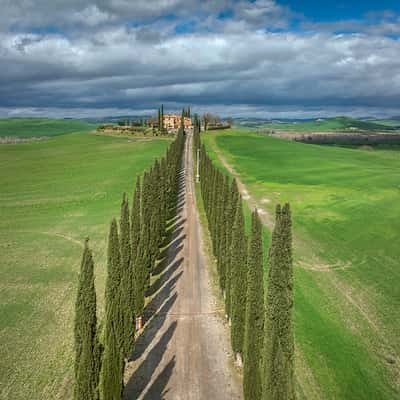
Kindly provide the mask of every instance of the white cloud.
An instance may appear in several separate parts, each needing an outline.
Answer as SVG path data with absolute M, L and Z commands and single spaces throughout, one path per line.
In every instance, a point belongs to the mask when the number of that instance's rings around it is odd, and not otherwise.
M 289 20 L 293 15 L 288 8 L 280 6 L 275 0 L 256 0 L 255 2 L 241 1 L 234 7 L 237 18 L 245 21 L 253 26 L 265 26 L 279 28 L 283 28 L 287 27 Z
M 1 0 L 2 8 L 0 15 L 0 29 L 4 31 L 12 26 L 24 29 L 50 26 L 56 26 L 66 29 L 76 29 L 77 23 L 91 27 L 108 22 L 121 22 L 125 21 L 138 23 L 153 20 L 165 15 L 190 16 L 197 12 L 204 13 L 217 13 L 231 3 L 227 0 L 204 0 L 200 2 L 196 0 L 72 0 Z
M 96 26 L 103 23 L 112 21 L 116 18 L 113 15 L 108 13 L 109 12 L 102 11 L 95 5 L 89 5 L 81 11 L 75 11 L 68 15 L 66 19 L 70 20 L 73 23 L 80 23 L 84 25 L 92 26 Z
M 222 21 L 213 14 L 227 5 L 225 1 L 203 3 L 202 10 L 209 10 L 204 18 L 197 16 L 194 33 L 173 34 L 176 21 L 165 20 L 129 25 L 120 24 L 120 18 L 133 12 L 133 2 L 136 7 L 136 18 L 149 18 L 157 7 L 156 15 L 175 11 L 179 13 L 191 12 L 196 2 L 189 0 L 182 9 L 182 0 L 139 1 L 135 2 L 121 0 L 89 2 L 83 4 L 77 0 L 58 3 L 59 8 L 43 0 L 16 0 L 6 12 L 11 16 L 24 9 L 28 17 L 18 19 L 21 24 L 43 24 L 61 17 L 64 25 L 72 27 L 68 33 L 0 33 L 0 55 L 2 67 L 0 78 L 0 105 L 5 109 L 33 110 L 66 109 L 146 110 L 162 102 L 177 108 L 187 102 L 201 107 L 228 108 L 235 112 L 249 111 L 260 114 L 283 107 L 295 114 L 296 107 L 303 112 L 307 107 L 315 112 L 321 108 L 357 110 L 389 110 L 400 101 L 400 40 L 383 36 L 380 32 L 335 34 L 323 29 L 314 29 L 302 33 L 290 32 L 271 33 L 261 28 L 285 26 L 292 14 L 272 0 L 258 0 L 252 3 L 241 1 L 233 5 L 233 17 Z M 39 15 L 32 7 L 35 2 L 41 11 L 48 4 L 48 14 Z M 86 27 L 83 32 L 73 25 L 78 24 Z

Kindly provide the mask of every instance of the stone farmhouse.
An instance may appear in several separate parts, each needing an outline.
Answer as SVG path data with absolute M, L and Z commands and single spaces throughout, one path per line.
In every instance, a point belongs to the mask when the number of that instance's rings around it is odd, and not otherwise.
M 165 114 L 163 117 L 164 127 L 168 130 L 172 130 L 179 129 L 181 125 L 181 117 L 180 115 L 172 114 Z M 193 127 L 192 126 L 192 122 L 190 118 L 186 117 L 184 117 L 184 125 L 185 129 Z

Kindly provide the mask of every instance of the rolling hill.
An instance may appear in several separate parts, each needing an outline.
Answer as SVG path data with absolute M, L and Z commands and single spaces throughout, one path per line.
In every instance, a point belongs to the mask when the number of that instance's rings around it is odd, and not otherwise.
M 94 130 L 98 125 L 90 123 L 84 121 L 72 119 L 59 119 L 37 118 L 6 118 L 4 119 L 0 119 L 0 137 L 18 137 L 23 138 L 56 136 L 74 132 L 84 132 Z

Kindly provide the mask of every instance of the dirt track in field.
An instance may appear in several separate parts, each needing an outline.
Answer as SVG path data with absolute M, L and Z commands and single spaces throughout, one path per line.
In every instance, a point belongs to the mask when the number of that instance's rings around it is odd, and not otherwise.
M 224 400 L 242 399 L 242 391 L 240 379 L 232 366 L 232 357 L 226 324 L 221 320 L 212 291 L 205 260 L 200 227 L 195 201 L 193 174 L 192 137 L 189 133 L 186 142 L 184 166 L 181 176 L 181 187 L 178 203 L 178 213 L 169 247 L 165 254 L 166 260 L 160 264 L 162 270 L 159 279 L 152 284 L 150 291 L 153 297 L 146 307 L 145 315 L 151 315 L 136 343 L 135 350 L 126 372 L 126 383 L 124 399 L 151 399 L 196 400 L 201 399 Z

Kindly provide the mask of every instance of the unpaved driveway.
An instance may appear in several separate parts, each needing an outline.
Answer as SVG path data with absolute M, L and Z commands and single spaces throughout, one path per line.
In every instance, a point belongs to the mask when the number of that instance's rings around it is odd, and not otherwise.
M 192 167 L 193 163 L 191 149 L 192 137 L 189 133 L 186 143 L 184 166 L 181 182 L 181 191 L 178 206 L 178 215 L 170 245 L 166 254 L 166 261 L 160 279 L 154 283 L 150 289 L 155 295 L 146 308 L 148 314 L 155 315 L 144 328 L 144 332 L 137 340 L 132 362 L 128 365 L 126 377 L 125 399 L 223 400 L 242 399 L 241 381 L 233 368 L 227 327 L 217 315 L 216 301 L 213 296 L 205 263 L 200 227 L 195 201 Z

